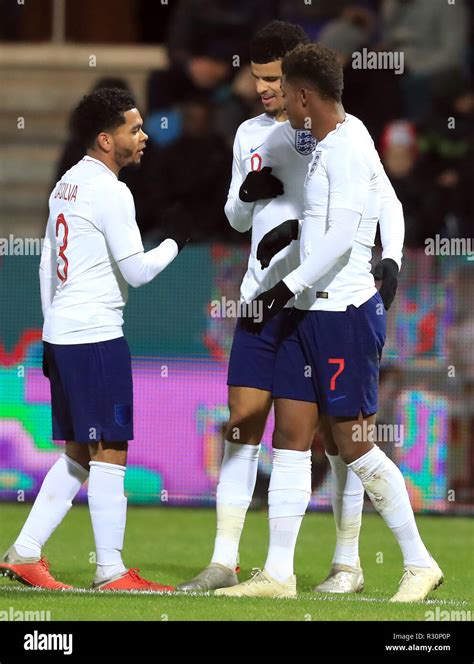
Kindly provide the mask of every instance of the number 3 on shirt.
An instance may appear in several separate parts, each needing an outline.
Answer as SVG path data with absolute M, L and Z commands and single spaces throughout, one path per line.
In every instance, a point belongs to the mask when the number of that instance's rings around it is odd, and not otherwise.
M 62 267 L 58 261 L 57 269 L 57 275 L 60 280 L 64 283 L 67 279 L 68 275 L 68 260 L 65 254 L 68 244 L 68 227 L 67 223 L 63 214 L 62 213 L 58 215 L 56 222 L 56 238 L 60 238 L 60 227 L 63 226 L 64 228 L 62 239 L 63 240 L 62 244 L 59 248 L 59 259 L 62 259 L 63 264 Z

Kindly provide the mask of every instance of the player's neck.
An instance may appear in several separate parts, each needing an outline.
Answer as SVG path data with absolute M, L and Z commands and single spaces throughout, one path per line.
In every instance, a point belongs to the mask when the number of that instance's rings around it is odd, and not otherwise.
M 329 105 L 317 110 L 319 111 L 316 117 L 311 118 L 311 126 L 312 124 L 311 132 L 318 142 L 324 139 L 331 131 L 335 130 L 338 124 L 344 122 L 346 115 L 342 104 Z
M 108 155 L 93 149 L 87 150 L 87 155 L 101 162 L 115 174 L 117 178 L 121 169 L 116 163 L 111 156 Z
M 284 122 L 288 120 L 288 116 L 286 112 L 287 111 L 278 111 L 277 113 L 269 114 L 275 121 L 280 122 Z

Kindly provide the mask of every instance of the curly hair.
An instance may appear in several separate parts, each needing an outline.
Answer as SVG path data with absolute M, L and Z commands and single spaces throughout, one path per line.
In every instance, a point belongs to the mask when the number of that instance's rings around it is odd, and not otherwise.
M 286 55 L 282 63 L 283 74 L 289 82 L 296 81 L 301 81 L 318 90 L 322 97 L 340 102 L 342 97 L 343 85 L 343 70 L 333 50 L 321 44 L 309 44 L 299 46 Z
M 282 21 L 276 20 L 268 24 L 257 32 L 252 39 L 250 46 L 250 53 L 251 61 L 257 64 L 264 64 L 282 59 L 290 51 L 300 44 L 305 44 L 309 42 L 309 38 L 301 26 Z
M 88 148 L 93 147 L 97 135 L 103 131 L 111 131 L 127 121 L 123 114 L 136 106 L 135 100 L 129 91 L 117 88 L 100 88 L 83 98 L 73 112 L 70 121 L 70 128 L 73 136 Z

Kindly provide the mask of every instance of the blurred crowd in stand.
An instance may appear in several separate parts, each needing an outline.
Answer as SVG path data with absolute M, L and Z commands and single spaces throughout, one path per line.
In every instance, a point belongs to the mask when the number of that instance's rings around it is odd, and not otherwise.
M 285 0 L 182 0 L 169 12 L 165 40 L 170 66 L 152 71 L 147 81 L 145 127 L 149 140 L 140 171 L 122 171 L 121 178 L 130 186 L 135 198 L 139 225 L 146 240 L 160 241 L 177 216 L 192 216 L 195 241 L 248 242 L 248 235 L 232 231 L 222 212 L 230 180 L 233 138 L 241 121 L 263 112 L 250 71 L 248 49 L 250 36 L 260 27 L 275 18 L 300 23 L 313 40 L 322 42 L 337 51 L 345 72 L 344 108 L 364 121 L 376 143 L 387 172 L 405 209 L 407 247 L 422 247 L 427 236 L 457 237 L 470 236 L 474 209 L 474 163 L 473 12 L 468 0 L 457 0 L 453 7 L 443 0 L 321 0 L 310 4 Z M 397 74 L 394 68 L 356 68 L 353 53 L 371 52 L 403 53 L 403 70 Z M 71 140 L 66 147 L 57 169 L 58 178 L 84 151 Z M 96 84 L 127 86 L 127 81 L 107 80 Z

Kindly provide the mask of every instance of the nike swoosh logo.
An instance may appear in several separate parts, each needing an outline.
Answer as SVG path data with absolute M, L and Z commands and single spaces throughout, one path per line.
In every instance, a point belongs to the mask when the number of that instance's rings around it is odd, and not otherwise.
M 272 304 L 267 305 L 267 308 L 270 309 L 271 309 L 275 301 L 275 299 L 273 299 L 271 303 Z
M 252 148 L 250 149 L 250 153 L 252 154 L 257 150 L 263 145 L 263 143 L 261 144 L 256 148 Z
M 343 395 L 345 396 L 334 397 L 336 398 L 329 398 L 328 396 L 328 401 L 329 403 L 333 403 L 334 402 L 342 399 L 347 398 L 347 395 Z

